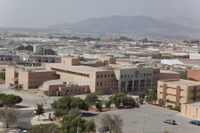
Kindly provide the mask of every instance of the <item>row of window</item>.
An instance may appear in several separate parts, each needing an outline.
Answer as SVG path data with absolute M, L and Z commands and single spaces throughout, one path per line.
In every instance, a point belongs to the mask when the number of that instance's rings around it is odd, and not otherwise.
M 117 82 L 113 81 L 106 81 L 108 82 L 104 81 L 105 82 L 101 81 L 99 82 L 97 82 L 97 87 L 100 86 L 104 86 L 102 85 L 107 86 L 111 86 L 109 85 L 113 86 L 111 85 L 117 85 Z M 103 85 L 103 83 L 104 83 L 104 84 Z
M 35 84 L 43 84 L 43 81 L 37 81 L 33 82 L 29 82 L 30 85 Z
M 53 70 L 66 73 L 78 75 L 83 76 L 89 77 L 89 74 L 88 74 L 77 72 L 66 70 L 55 68 L 51 68 L 51 70 Z
M 78 89 L 74 89 L 74 91 L 85 91 L 85 88 L 82 89 L 80 88 Z M 66 92 L 73 91 L 73 89 L 69 90 L 66 90 Z
M 112 89 L 110 88 L 106 88 L 108 89 L 104 88 L 104 90 L 102 87 L 101 89 L 97 89 L 97 91 L 101 90 L 106 91 L 107 89 L 107 91 Z M 113 88 L 115 91 L 116 88 L 117 87 Z
M 112 75 L 108 74 L 109 75 L 104 74 L 106 75 L 97 75 L 97 78 L 110 77 L 110 76 L 113 77 L 115 75 L 111 74 Z
M 29 76 L 30 78 L 35 77 L 45 77 L 54 76 L 58 76 L 55 74 L 44 74 L 42 75 L 31 75 Z
M 121 75 L 121 78 L 128 78 L 126 77 L 130 78 L 128 77 L 133 77 L 133 74 L 129 75 Z M 140 75 L 142 76 L 140 77 L 145 76 L 151 76 L 153 74 L 149 73 L 145 74 L 146 73 Z M 136 77 L 140 76 L 137 74 L 139 73 L 135 74 L 135 78 Z
M 157 74 L 155 73 L 159 74 L 159 71 L 156 72 L 156 71 L 153 73 Z

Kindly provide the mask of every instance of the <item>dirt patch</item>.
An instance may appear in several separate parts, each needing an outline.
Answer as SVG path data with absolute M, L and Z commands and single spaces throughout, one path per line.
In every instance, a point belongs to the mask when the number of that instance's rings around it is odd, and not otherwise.
M 0 79 L 0 84 L 5 84 L 5 80 Z
M 16 90 L 19 92 L 28 94 L 37 95 L 37 93 L 41 90 L 39 89 L 29 89 L 25 90 L 23 89 L 19 89 L 21 90 Z

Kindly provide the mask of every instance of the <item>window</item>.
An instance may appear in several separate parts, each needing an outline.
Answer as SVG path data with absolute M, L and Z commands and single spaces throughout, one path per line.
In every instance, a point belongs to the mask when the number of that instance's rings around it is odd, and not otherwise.
M 156 75 L 156 72 L 155 73 Z
M 77 91 L 77 89 L 74 90 Z
M 113 85 L 113 81 L 111 81 L 111 87 Z
M 121 75 L 121 78 L 123 78 L 123 75 Z
M 108 87 L 110 83 L 110 82 L 109 80 L 108 83 Z
M 159 80 L 159 77 L 157 77 L 157 80 Z
M 98 89 L 97 90 L 98 92 Z
M 106 75 L 103 76 L 106 77 Z
M 109 73 L 108 76 L 109 77 L 110 77 Z
M 145 74 L 144 75 L 145 77 Z
M 99 86 L 99 82 L 97 82 L 97 86 Z
M 147 75 L 148 77 L 148 72 Z
M 113 74 L 110 76 L 113 77 Z
M 133 77 L 133 74 L 131 74 L 131 77 Z
M 124 77 L 126 78 L 126 74 Z
M 101 75 L 101 79 L 103 76 L 104 75 Z
M 151 77 L 151 72 L 150 75 Z
M 106 90 L 104 87 L 104 92 Z
M 159 74 L 159 70 L 157 73 Z
M 130 77 L 130 75 L 127 76 Z
M 73 91 L 72 88 L 71 91 Z
M 97 78 L 99 78 L 99 75 L 97 75 Z
M 79 91 L 81 90 L 80 88 Z
M 102 86 L 102 80 L 100 83 L 100 86 Z
M 106 81 L 104 81 L 104 86 L 106 86 Z

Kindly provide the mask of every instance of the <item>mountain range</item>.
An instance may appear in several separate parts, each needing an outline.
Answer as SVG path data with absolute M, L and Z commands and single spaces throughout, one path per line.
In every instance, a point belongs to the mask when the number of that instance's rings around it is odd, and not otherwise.
M 200 35 L 200 29 L 184 25 L 179 22 L 175 23 L 174 21 L 170 21 L 167 19 L 160 20 L 160 21 L 148 16 L 113 16 L 109 17 L 95 18 L 88 19 L 75 23 L 71 24 L 67 23 L 58 24 L 47 27 L 47 28 L 52 29 L 64 29 L 82 33 L 86 33 L 97 34 L 101 35 L 104 34 L 114 34 L 128 36 L 137 36 L 137 37 L 141 36 L 148 37 L 157 38 L 184 39 L 198 39 Z

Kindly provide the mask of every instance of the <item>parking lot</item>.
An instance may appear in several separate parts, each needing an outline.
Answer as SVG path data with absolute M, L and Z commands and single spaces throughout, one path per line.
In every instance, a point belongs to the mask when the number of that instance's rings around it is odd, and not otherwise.
M 106 113 L 113 114 L 111 113 L 120 114 L 121 117 L 124 123 L 124 126 L 122 132 L 125 133 L 142 133 L 143 131 L 146 133 L 164 133 L 165 130 L 169 132 L 170 133 L 200 133 L 200 126 L 193 125 L 188 122 L 193 119 L 181 116 L 179 112 L 173 111 L 166 109 L 150 105 L 143 105 L 139 108 L 123 109 L 113 110 Z M 88 120 L 93 118 L 97 126 L 97 130 L 100 126 L 101 128 L 100 119 L 105 112 L 102 112 L 98 114 L 99 115 L 88 117 L 82 117 Z M 173 119 L 176 121 L 177 125 L 173 125 L 167 124 L 162 121 L 165 119 Z

